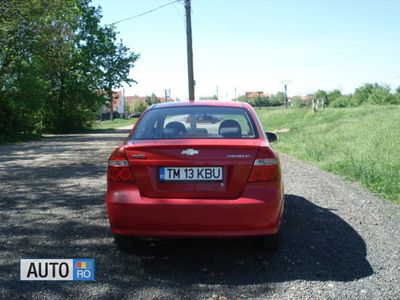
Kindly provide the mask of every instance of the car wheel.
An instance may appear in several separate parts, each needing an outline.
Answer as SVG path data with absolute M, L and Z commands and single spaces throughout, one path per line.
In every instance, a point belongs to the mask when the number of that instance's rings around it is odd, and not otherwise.
M 269 252 L 275 252 L 279 249 L 281 241 L 280 234 L 278 233 L 276 234 L 263 236 L 258 238 L 258 244 L 260 248 Z
M 114 240 L 116 245 L 119 250 L 123 251 L 127 251 L 132 250 L 134 245 L 134 241 L 132 237 L 128 236 L 115 234 L 114 236 Z

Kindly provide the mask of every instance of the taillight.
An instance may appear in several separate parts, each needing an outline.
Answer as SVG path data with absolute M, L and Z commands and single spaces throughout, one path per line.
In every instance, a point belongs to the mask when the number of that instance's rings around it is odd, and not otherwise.
M 107 179 L 108 181 L 131 182 L 135 180 L 130 169 L 125 153 L 124 148 L 121 146 L 114 151 L 111 155 L 108 162 L 108 166 Z
M 259 151 L 257 156 L 254 162 L 251 173 L 249 177 L 248 182 L 258 182 L 273 181 L 280 180 L 281 176 L 280 168 L 278 159 L 271 149 L 267 147 L 262 147 Z

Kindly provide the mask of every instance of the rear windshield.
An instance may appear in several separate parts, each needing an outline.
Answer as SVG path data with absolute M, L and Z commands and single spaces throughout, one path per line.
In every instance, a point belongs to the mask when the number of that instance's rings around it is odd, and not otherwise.
M 195 106 L 189 107 L 156 108 L 148 111 L 144 115 L 137 126 L 132 138 L 134 140 L 172 139 L 191 139 L 196 138 L 219 139 L 223 138 L 244 139 L 256 138 L 257 136 L 255 129 L 254 124 L 246 110 L 242 108 L 224 107 Z

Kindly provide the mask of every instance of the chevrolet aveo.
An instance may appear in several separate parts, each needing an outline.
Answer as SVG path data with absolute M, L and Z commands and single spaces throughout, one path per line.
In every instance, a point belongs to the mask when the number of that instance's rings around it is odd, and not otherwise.
M 152 106 L 144 112 L 130 133 L 126 141 L 113 152 L 109 158 L 107 179 L 108 185 L 106 201 L 110 226 L 117 245 L 121 250 L 132 247 L 132 237 L 256 237 L 260 244 L 270 250 L 276 250 L 279 243 L 279 231 L 284 205 L 284 194 L 279 159 L 269 143 L 277 139 L 273 133 L 265 133 L 253 108 L 248 103 L 212 101 L 161 103 Z

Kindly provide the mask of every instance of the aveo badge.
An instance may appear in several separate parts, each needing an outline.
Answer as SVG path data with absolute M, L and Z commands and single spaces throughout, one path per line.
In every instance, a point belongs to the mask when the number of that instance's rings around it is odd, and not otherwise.
M 47 280 L 56 281 L 95 281 L 95 259 L 20 259 L 20 280 L 49 281 Z

